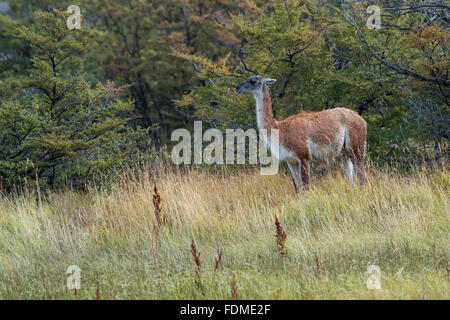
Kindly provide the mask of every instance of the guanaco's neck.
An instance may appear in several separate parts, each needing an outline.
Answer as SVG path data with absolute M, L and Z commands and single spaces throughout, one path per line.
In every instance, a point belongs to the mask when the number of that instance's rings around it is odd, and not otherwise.
M 264 83 L 261 92 L 255 93 L 254 96 L 256 103 L 256 107 L 257 121 L 258 129 L 269 129 L 277 127 L 276 122 L 273 115 L 272 106 L 269 90 Z

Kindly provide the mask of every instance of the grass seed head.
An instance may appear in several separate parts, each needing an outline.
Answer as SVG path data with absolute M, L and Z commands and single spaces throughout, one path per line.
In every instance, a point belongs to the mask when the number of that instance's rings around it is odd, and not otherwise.
M 196 267 L 195 273 L 196 275 L 196 283 L 199 288 L 202 289 L 201 282 L 200 274 L 201 272 L 201 262 L 200 257 L 201 253 L 197 250 L 194 240 L 192 238 L 191 247 L 191 253 L 194 259 L 194 260 Z
M 161 197 L 158 190 L 156 183 L 155 182 L 154 187 L 153 202 L 154 208 L 154 212 L 156 220 L 156 224 L 158 229 L 167 223 L 165 215 L 164 216 L 162 212 Z
M 287 237 L 287 235 L 285 231 L 279 221 L 278 217 L 276 216 L 275 217 L 276 234 L 275 235 L 277 246 L 281 254 L 285 254 L 286 252 L 285 246 Z

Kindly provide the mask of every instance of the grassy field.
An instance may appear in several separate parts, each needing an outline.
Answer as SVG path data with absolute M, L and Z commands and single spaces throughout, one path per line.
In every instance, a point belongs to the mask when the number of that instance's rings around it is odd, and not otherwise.
M 76 292 L 78 299 L 145 299 L 449 299 L 450 221 L 450 174 L 445 170 L 438 172 L 419 170 L 409 174 L 369 168 L 367 185 L 363 188 L 349 185 L 339 170 L 312 178 L 312 189 L 300 195 L 294 193 L 290 178 L 284 173 L 273 176 L 261 176 L 258 170 L 235 173 L 209 173 L 193 170 L 182 175 L 169 170 L 155 179 L 161 197 L 162 213 L 168 222 L 157 227 L 153 202 L 153 179 L 143 170 L 139 180 L 124 175 L 109 187 L 94 187 L 83 193 L 68 190 L 43 196 L 40 202 L 36 190 L 31 190 L 28 195 L 0 196 L 0 299 L 74 299 L 74 292 L 66 288 L 67 266 L 75 264 L 81 268 L 81 289 Z M 381 270 L 381 290 L 369 290 L 366 286 L 368 265 L 378 265 Z M 275 215 L 287 236 L 284 249 L 280 251 L 276 241 Z M 200 256 L 200 273 L 196 275 L 197 268 L 191 250 L 192 239 Z M 222 258 L 214 272 L 219 247 L 222 251 Z

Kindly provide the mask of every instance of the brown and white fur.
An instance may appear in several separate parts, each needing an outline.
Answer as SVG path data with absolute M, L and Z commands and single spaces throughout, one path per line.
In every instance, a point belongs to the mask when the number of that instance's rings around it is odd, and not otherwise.
M 279 129 L 279 161 L 286 161 L 294 183 L 295 190 L 298 192 L 303 185 L 306 189 L 309 185 L 310 163 L 314 161 L 329 163 L 342 156 L 344 160 L 344 171 L 350 182 L 354 184 L 354 162 L 360 185 L 364 184 L 365 179 L 364 160 L 366 148 L 366 140 L 367 124 L 357 113 L 349 109 L 343 108 L 328 109 L 318 112 L 303 112 L 278 121 L 273 116 L 271 99 L 267 86 L 277 80 L 258 76 L 252 76 L 236 87 L 236 93 L 253 93 L 256 103 L 257 124 L 259 129 L 267 129 L 268 133 L 273 129 Z

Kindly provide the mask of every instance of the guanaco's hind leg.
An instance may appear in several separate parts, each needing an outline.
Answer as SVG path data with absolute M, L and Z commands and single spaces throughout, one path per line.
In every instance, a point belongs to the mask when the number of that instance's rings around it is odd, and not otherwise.
M 361 160 L 356 160 L 356 170 L 358 177 L 359 183 L 362 187 L 366 181 L 366 177 L 364 165 L 364 161 L 363 159 Z
M 363 141 L 360 145 L 362 147 L 358 148 L 355 148 L 355 156 L 354 156 L 356 167 L 356 171 L 360 185 L 363 186 L 366 181 L 366 175 L 364 165 L 365 150 L 366 148 L 365 141 Z M 364 139 L 365 140 L 365 136 Z
M 344 158 L 344 172 L 351 184 L 353 184 L 355 183 L 354 176 L 354 170 L 353 163 L 351 158 L 347 156 L 347 157 Z
M 352 155 L 350 158 L 354 160 L 355 167 L 359 182 L 361 186 L 366 182 L 366 176 L 364 166 L 364 160 L 366 149 L 366 130 L 365 125 L 361 133 L 357 134 L 358 132 L 352 131 L 346 138 L 344 145 L 348 155 Z
M 309 189 L 309 182 L 310 184 L 309 175 L 309 161 L 306 159 L 301 159 L 300 164 L 300 168 L 302 180 L 304 188 L 305 189 Z
M 301 182 L 300 171 L 299 172 L 297 163 L 293 163 L 287 162 L 288 167 L 291 175 L 296 193 L 298 193 L 300 189 L 302 186 Z

